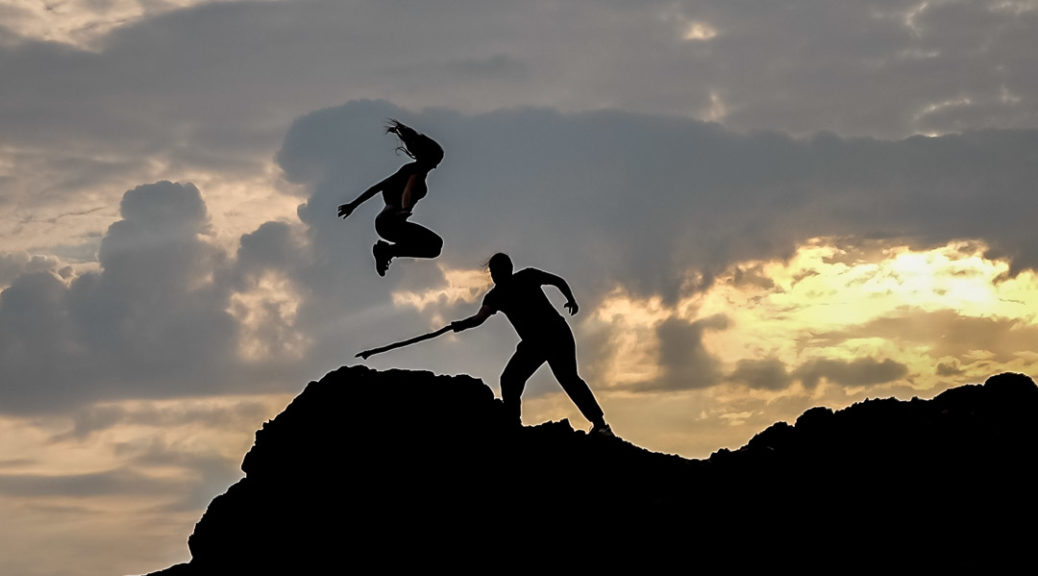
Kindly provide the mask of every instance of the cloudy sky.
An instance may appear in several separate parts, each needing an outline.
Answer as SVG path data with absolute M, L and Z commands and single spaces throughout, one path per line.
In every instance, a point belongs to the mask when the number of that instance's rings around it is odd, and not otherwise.
M 188 559 L 186 538 L 210 499 L 236 480 L 254 431 L 305 386 L 366 348 L 418 334 L 474 312 L 491 281 L 481 266 L 495 250 L 567 278 L 582 308 L 573 319 L 580 365 L 618 434 L 646 448 L 696 457 L 743 444 L 757 431 L 815 405 L 840 407 L 871 396 L 923 397 L 1006 370 L 1038 373 L 1038 196 L 1038 76 L 1033 57 L 1038 0 L 523 1 L 429 0 L 411 1 L 0 0 L 0 519 L 0 574 L 139 574 Z M 393 116 L 436 138 L 447 152 L 413 218 L 442 234 L 446 247 L 437 261 L 395 261 L 385 279 L 376 276 L 371 255 L 377 197 L 342 222 L 334 209 L 406 162 L 382 128 Z M 493 387 L 517 340 L 504 317 L 496 317 L 478 329 L 372 358 L 369 365 L 473 374 Z M 587 426 L 544 368 L 523 396 L 527 424 L 561 418 Z

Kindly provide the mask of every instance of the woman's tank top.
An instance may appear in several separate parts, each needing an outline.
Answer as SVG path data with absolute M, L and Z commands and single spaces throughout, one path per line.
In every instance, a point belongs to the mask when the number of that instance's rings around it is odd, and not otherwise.
M 411 176 L 419 173 L 416 168 L 416 164 L 413 163 L 402 166 L 395 174 L 393 174 L 383 189 L 382 194 L 385 204 L 389 207 L 398 209 L 402 208 L 403 193 Z M 412 186 L 411 195 L 412 205 L 426 196 L 428 190 L 424 178 L 419 174 Z

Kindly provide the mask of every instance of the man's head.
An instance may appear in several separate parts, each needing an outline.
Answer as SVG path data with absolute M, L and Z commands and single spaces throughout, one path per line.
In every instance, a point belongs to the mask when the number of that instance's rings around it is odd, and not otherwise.
M 510 278 L 513 271 L 513 265 L 509 256 L 503 253 L 497 253 L 492 256 L 488 262 L 488 266 L 493 280 L 497 284 Z

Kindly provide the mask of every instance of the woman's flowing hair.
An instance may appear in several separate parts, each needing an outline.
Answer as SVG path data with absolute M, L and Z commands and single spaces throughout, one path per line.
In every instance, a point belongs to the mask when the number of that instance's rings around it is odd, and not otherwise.
M 396 134 L 403 144 L 395 149 L 422 164 L 426 164 L 434 167 L 438 165 L 444 156 L 444 152 L 441 146 L 432 139 L 395 119 L 389 119 L 387 123 L 386 132 Z

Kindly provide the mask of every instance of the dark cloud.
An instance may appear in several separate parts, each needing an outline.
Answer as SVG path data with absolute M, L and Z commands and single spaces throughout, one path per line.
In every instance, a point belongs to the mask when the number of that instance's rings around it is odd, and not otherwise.
M 719 0 L 613 3 L 579 0 L 562 5 L 546 0 L 495 6 L 473 0 L 417 6 L 367 0 L 345 2 L 327 1 L 210 3 L 146 17 L 110 33 L 92 52 L 43 41 L 0 42 L 0 144 L 19 158 L 12 173 L 20 204 L 32 208 L 61 206 L 63 200 L 110 182 L 182 177 L 190 169 L 246 176 L 259 170 L 292 118 L 303 111 L 363 98 L 388 98 L 408 107 L 437 106 L 472 112 L 540 105 L 568 111 L 607 109 L 718 119 L 736 130 L 779 130 L 801 135 L 820 131 L 894 138 L 914 133 L 1038 126 L 1038 81 L 1030 61 L 1038 10 L 1011 10 L 979 1 L 920 4 L 913 0 L 862 3 L 788 0 L 753 6 Z M 707 42 L 684 39 L 691 22 L 701 22 L 718 32 Z
M 243 400 L 229 406 L 224 405 L 206 406 L 179 405 L 167 407 L 146 406 L 130 407 L 119 405 L 91 405 L 76 410 L 72 415 L 72 428 L 66 432 L 54 436 L 50 441 L 59 442 L 73 439 L 82 441 L 96 432 L 122 425 L 140 426 L 158 428 L 171 428 L 188 425 L 194 425 L 214 429 L 238 429 L 242 426 L 253 425 L 269 413 L 269 408 L 263 402 Z
M 392 291 L 444 285 L 439 266 L 478 268 L 494 251 L 507 250 L 518 264 L 548 269 L 568 279 L 587 310 L 620 284 L 639 296 L 661 294 L 672 300 L 741 260 L 784 257 L 809 237 L 886 238 L 922 247 L 964 237 L 985 239 L 996 254 L 1012 254 L 1017 268 L 1038 262 L 1034 229 L 1027 217 L 1038 209 L 1038 200 L 1026 191 L 1038 175 L 1038 165 L 1027 160 L 1038 147 L 1038 131 L 990 132 L 886 142 L 821 135 L 804 141 L 773 133 L 739 134 L 696 121 L 604 111 L 569 115 L 545 110 L 512 110 L 469 116 L 442 109 L 411 112 L 381 101 L 361 101 L 304 115 L 291 127 L 276 158 L 288 177 L 308 195 L 299 210 L 303 233 L 286 224 L 269 223 L 242 238 L 235 260 L 199 239 L 208 226 L 202 195 L 192 186 L 163 182 L 130 191 L 121 205 L 123 219 L 111 225 L 100 246 L 101 272 L 78 277 L 68 286 L 48 272 L 20 275 L 0 297 L 0 352 L 16 383 L 4 389 L 5 411 L 107 397 L 173 395 L 236 389 L 271 390 L 338 366 L 355 351 L 426 331 L 433 313 L 467 315 L 469 305 L 440 306 L 424 311 L 394 308 Z M 381 126 L 387 117 L 399 117 L 442 142 L 446 160 L 429 178 L 430 193 L 416 208 L 414 220 L 441 232 L 447 244 L 438 262 L 399 262 L 384 280 L 372 273 L 373 218 L 380 206 L 377 197 L 344 222 L 335 216 L 337 207 L 404 163 Z M 305 356 L 289 361 L 272 358 L 247 366 L 236 359 L 241 327 L 228 312 L 232 293 L 251 290 L 268 271 L 286 277 L 301 300 L 292 322 L 271 312 L 265 332 L 276 350 L 300 332 L 311 340 Z M 494 382 L 515 338 L 506 327 L 474 345 L 471 338 L 408 349 L 373 362 L 470 372 Z M 707 355 L 682 355 L 681 350 L 700 350 L 701 327 L 668 324 L 663 330 L 669 376 L 662 388 L 709 385 L 719 378 Z M 920 327 L 885 326 L 879 321 L 866 329 L 898 339 L 919 332 Z M 742 281 L 762 284 L 761 275 L 751 268 L 742 271 Z M 950 357 L 966 348 L 949 344 Z M 484 349 L 493 343 L 501 358 Z M 932 337 L 932 325 L 917 337 Z
M 238 281 L 245 283 L 255 280 L 265 272 L 280 272 L 292 275 L 307 264 L 309 252 L 294 235 L 291 227 L 287 224 L 279 222 L 267 222 L 251 233 L 246 234 L 241 237 L 237 254 L 235 269 L 239 276 Z
M 226 311 L 229 291 L 220 282 L 224 265 L 222 254 L 198 238 L 207 226 L 204 204 L 195 186 L 161 182 L 127 191 L 122 207 L 123 219 L 111 225 L 100 246 L 101 272 L 81 275 L 68 286 L 50 272 L 23 274 L 0 294 L 0 358 L 5 368 L 5 386 L 0 392 L 0 411 L 59 409 L 88 398 L 163 395 L 218 390 L 234 358 L 236 325 Z
M 123 220 L 126 224 L 148 229 L 148 237 L 161 241 L 163 236 L 168 235 L 174 237 L 201 232 L 207 225 L 206 207 L 197 188 L 192 184 L 182 184 L 178 187 L 167 182 L 162 182 L 151 186 L 140 186 L 125 193 L 120 205 L 120 210 Z M 109 238 L 113 237 L 113 229 L 109 229 Z
M 201 5 L 142 20 L 112 33 L 94 54 L 36 41 L 6 47 L 0 57 L 6 82 L 2 94 L 10 109 L 31 110 L 29 96 L 46 95 L 40 105 L 62 104 L 60 117 L 24 119 L 56 129 L 85 126 L 115 117 L 136 120 L 121 131 L 151 130 L 147 117 L 187 121 L 167 104 L 184 101 L 197 118 L 241 120 L 279 112 L 293 99 L 303 109 L 319 106 L 333 93 L 338 100 L 390 95 L 407 105 L 457 106 L 459 100 L 478 109 L 532 104 L 577 109 L 613 107 L 680 115 L 708 109 L 712 91 L 727 101 L 728 121 L 740 129 L 777 129 L 800 133 L 828 130 L 891 136 L 917 130 L 1034 126 L 1033 97 L 1038 87 L 1027 60 L 1038 11 L 1015 13 L 984 3 L 933 3 L 909 18 L 919 3 L 909 0 L 863 3 L 790 0 L 751 7 L 718 0 L 627 4 L 578 1 L 562 6 L 545 1 L 493 6 L 473 0 L 405 7 L 371 0 L 355 2 L 229 3 Z M 214 143 L 242 137 L 249 128 L 227 131 L 225 122 L 192 121 L 193 136 Z M 683 37 L 691 21 L 703 22 L 718 32 L 707 42 L 688 42 Z M 488 77 L 512 80 L 488 84 Z M 969 104 L 939 106 L 963 99 Z
M 728 380 L 754 389 L 781 390 L 786 388 L 793 382 L 793 378 L 782 361 L 776 358 L 766 358 L 761 360 L 749 359 L 739 360 L 734 371 L 725 378 Z
M 228 293 L 218 280 L 224 266 L 223 255 L 198 237 L 208 226 L 200 193 L 193 185 L 161 182 L 136 188 L 127 193 L 122 204 L 123 219 L 113 224 L 102 241 L 99 256 L 103 272 L 80 277 L 70 289 L 74 318 L 80 326 L 101 337 L 90 342 L 93 360 L 101 359 L 105 366 L 120 367 L 114 377 L 124 381 L 169 382 L 182 379 L 195 381 L 180 384 L 196 389 L 206 387 L 202 382 L 221 372 L 234 355 L 235 324 L 226 311 Z
M 57 268 L 58 263 L 56 259 L 43 256 L 20 253 L 0 253 L 0 288 L 8 286 L 16 278 L 21 275 L 53 270 Z
M 731 282 L 734 286 L 739 287 L 749 286 L 764 290 L 772 290 L 775 286 L 774 281 L 769 277 L 764 274 L 762 266 L 757 265 L 745 268 L 737 266 L 732 276 Z
M 164 495 L 176 492 L 183 488 L 184 482 L 172 479 L 151 477 L 129 468 L 119 468 L 102 472 L 83 474 L 55 475 L 23 474 L 0 474 L 0 494 L 8 496 L 27 497 L 82 497 L 140 495 Z
M 659 353 L 659 363 L 663 371 L 663 376 L 656 381 L 636 384 L 633 388 L 639 391 L 668 391 L 706 388 L 718 384 L 722 379 L 720 361 L 708 352 L 701 341 L 706 330 L 725 330 L 728 326 L 728 319 L 722 315 L 705 318 L 691 323 L 674 317 L 665 321 L 656 330 L 660 342 Z
M 821 236 L 899 240 L 921 248 L 960 238 L 981 238 L 991 245 L 992 255 L 1010 255 L 1016 269 L 1038 265 L 1038 241 L 1026 215 L 1038 209 L 1038 201 L 1025 192 L 1038 170 L 1028 159 L 1038 147 L 1038 131 L 991 132 L 898 141 L 842 139 L 828 133 L 804 141 L 773 133 L 742 135 L 690 120 L 606 112 L 566 115 L 546 110 L 511 110 L 470 117 L 443 110 L 408 112 L 384 102 L 365 101 L 302 116 L 288 133 L 278 158 L 289 180 L 307 184 L 312 193 L 299 215 L 310 227 L 319 253 L 373 241 L 367 222 L 376 208 L 364 207 L 344 225 L 334 218 L 335 207 L 394 169 L 402 161 L 386 153 L 392 144 L 380 139 L 379 125 L 387 116 L 400 116 L 440 140 L 446 149 L 446 160 L 430 177 L 431 195 L 419 205 L 415 219 L 442 232 L 446 242 L 444 259 L 455 266 L 471 267 L 499 248 L 590 281 L 596 294 L 620 283 L 642 293 L 677 294 L 691 268 L 711 277 L 739 260 L 789 256 L 805 239 Z M 744 269 L 743 281 L 761 282 L 760 275 Z
M 774 132 L 742 133 L 676 116 L 648 116 L 617 111 L 565 114 L 549 109 L 516 108 L 476 115 L 440 108 L 416 111 L 366 99 L 304 115 L 288 131 L 276 160 L 307 199 L 299 212 L 307 237 L 295 238 L 286 224 L 270 223 L 243 238 L 234 264 L 196 239 L 207 227 L 199 194 L 127 196 L 121 217 L 100 243 L 101 273 L 84 275 L 68 286 L 44 271 L 0 265 L 10 285 L 0 305 L 5 324 L 0 351 L 17 383 L 7 387 L 1 407 L 45 405 L 44 398 L 93 398 L 134 393 L 175 394 L 309 375 L 342 363 L 343 352 L 425 329 L 430 312 L 393 310 L 388 300 L 393 289 L 437 286 L 445 282 L 435 263 L 409 263 L 383 280 L 370 273 L 374 201 L 343 223 L 334 217 L 336 207 L 403 163 L 380 128 L 386 117 L 397 116 L 438 138 L 448 152 L 414 218 L 445 236 L 444 265 L 473 269 L 495 250 L 510 251 L 517 262 L 549 269 L 568 278 L 587 308 L 619 284 L 639 295 L 664 294 L 670 301 L 740 260 L 787 256 L 807 237 L 841 236 L 849 247 L 863 238 L 927 246 L 965 237 L 987 241 L 993 256 L 1011 257 L 1014 271 L 1038 265 L 1038 244 L 1029 217 L 1038 207 L 1030 188 L 1038 175 L 1036 130 L 982 131 L 953 136 L 886 141 L 821 134 L 802 140 Z M 255 171 L 296 111 L 348 98 L 388 95 L 405 105 L 449 104 L 465 111 L 534 103 L 577 109 L 612 106 L 683 114 L 709 104 L 712 90 L 729 103 L 731 127 L 903 134 L 919 106 L 955 97 L 939 83 L 962 74 L 923 75 L 927 66 L 950 71 L 967 53 L 949 38 L 971 45 L 985 29 L 989 53 L 975 53 L 969 67 L 990 75 L 994 59 L 1003 62 L 1009 94 L 1031 94 L 1011 54 L 1036 15 L 985 12 L 957 37 L 974 7 L 929 6 L 917 19 L 922 33 L 905 27 L 906 2 L 871 7 L 773 4 L 757 13 L 728 3 L 658 4 L 657 10 L 577 2 L 545 19 L 527 6 L 490 7 L 475 3 L 400 12 L 384 3 L 305 3 L 191 7 L 117 31 L 94 53 L 34 41 L 0 48 L 0 115 L 5 144 L 33 174 L 59 173 L 38 199 L 61 206 L 66 220 L 98 206 L 63 207 L 69 194 L 133 172 L 142 158 L 161 158 L 169 170 L 206 168 L 226 174 Z M 314 340 L 308 356 L 292 366 L 234 367 L 239 384 L 225 384 L 238 336 L 227 298 L 272 271 L 289 278 L 303 299 L 293 326 L 278 319 L 266 332 L 283 339 L 300 330 Z M 512 335 L 505 329 L 469 348 L 481 356 L 444 364 L 440 343 L 401 352 L 393 359 L 496 376 L 487 341 L 510 350 Z M 991 104 L 992 119 L 946 120 L 949 126 L 1034 125 L 997 119 L 1009 107 L 1033 116 L 1024 97 L 1021 104 Z M 703 21 L 719 31 L 709 42 L 684 42 L 681 28 L 691 20 Z M 83 259 L 98 243 L 86 237 L 71 249 Z M 925 42 L 942 54 L 934 59 L 910 57 Z M 752 268 L 740 280 L 764 285 Z M 63 143 L 53 157 L 41 154 L 52 142 Z
M 849 361 L 830 359 L 821 359 L 810 361 L 800 366 L 793 372 L 793 376 L 802 381 L 805 387 L 814 389 L 822 378 L 839 385 L 848 387 L 857 386 L 868 386 L 890 382 L 903 378 L 908 374 L 907 366 L 889 359 L 879 361 L 872 358 L 862 358 Z
M 964 370 L 959 369 L 954 363 L 938 363 L 936 369 L 936 374 L 939 376 L 957 376 L 963 374 Z
M 390 304 L 392 291 L 443 285 L 436 262 L 401 262 L 383 280 L 371 273 L 372 205 L 342 223 L 334 219 L 334 207 L 401 164 L 378 125 L 393 114 L 438 137 L 448 152 L 414 218 L 445 235 L 444 265 L 474 268 L 496 250 L 510 250 L 516 261 L 565 275 L 587 311 L 619 283 L 638 295 L 663 294 L 671 301 L 740 260 L 787 256 L 805 238 L 839 235 L 852 246 L 865 237 L 923 247 L 965 237 L 983 241 L 1018 270 L 1038 267 L 1034 227 L 1038 84 L 1032 57 L 1038 10 L 1006 10 L 1007 3 L 888 1 L 864 3 L 798 0 L 751 4 L 723 1 L 443 3 L 315 2 L 214 3 L 143 20 L 106 37 L 93 53 L 0 32 L 0 240 L 8 251 L 31 249 L 83 263 L 100 250 L 101 270 L 77 276 L 17 257 L 0 257 L 0 412 L 59 410 L 98 400 L 271 389 L 291 390 L 348 360 L 358 350 L 430 329 L 432 315 L 469 313 L 467 303 L 404 311 Z M 287 128 L 301 112 L 352 102 L 298 118 L 277 159 L 306 201 L 300 212 L 306 230 L 272 222 L 243 237 L 237 253 L 229 256 L 199 240 L 207 225 L 199 191 L 167 183 L 131 195 L 116 215 L 117 195 L 137 183 L 202 173 L 237 182 L 260 174 Z M 235 355 L 241 328 L 228 312 L 234 292 L 254 290 L 268 272 L 288 279 L 302 300 L 295 321 L 266 326 L 275 339 L 294 329 L 314 340 L 305 357 L 293 362 L 272 358 L 245 365 Z M 370 360 L 370 364 L 473 373 L 493 383 L 512 350 L 516 336 L 500 317 L 475 335 L 451 336 Z M 1033 330 L 1007 321 L 970 322 L 922 314 L 922 328 L 903 317 L 865 327 L 903 343 L 950 331 L 938 346 L 964 368 L 968 351 L 993 349 L 998 359 L 1035 346 Z M 187 484 L 160 486 L 137 471 L 122 470 L 65 477 L 0 475 L 0 492 L 11 496 L 185 493 Z M 673 321 L 660 329 L 668 377 L 661 390 L 708 385 L 726 378 L 701 344 L 706 325 Z M 156 448 L 127 454 L 142 468 L 169 462 L 201 472 L 192 497 L 169 506 L 175 512 L 200 505 L 234 477 L 233 469 Z M 870 359 L 856 362 L 817 361 L 794 371 L 794 377 L 865 385 L 900 372 L 898 364 Z M 738 366 L 733 374 L 750 386 L 780 386 L 785 370 L 764 360 Z M 80 433 L 132 421 L 140 415 L 100 411 L 83 418 Z M 718 32 L 707 42 L 682 38 L 693 20 Z M 901 139 L 908 133 L 962 131 L 960 136 Z M 126 557 L 125 551 L 99 556 L 90 544 L 81 557 Z M 726 127 L 692 122 L 690 116 L 720 120 Z

